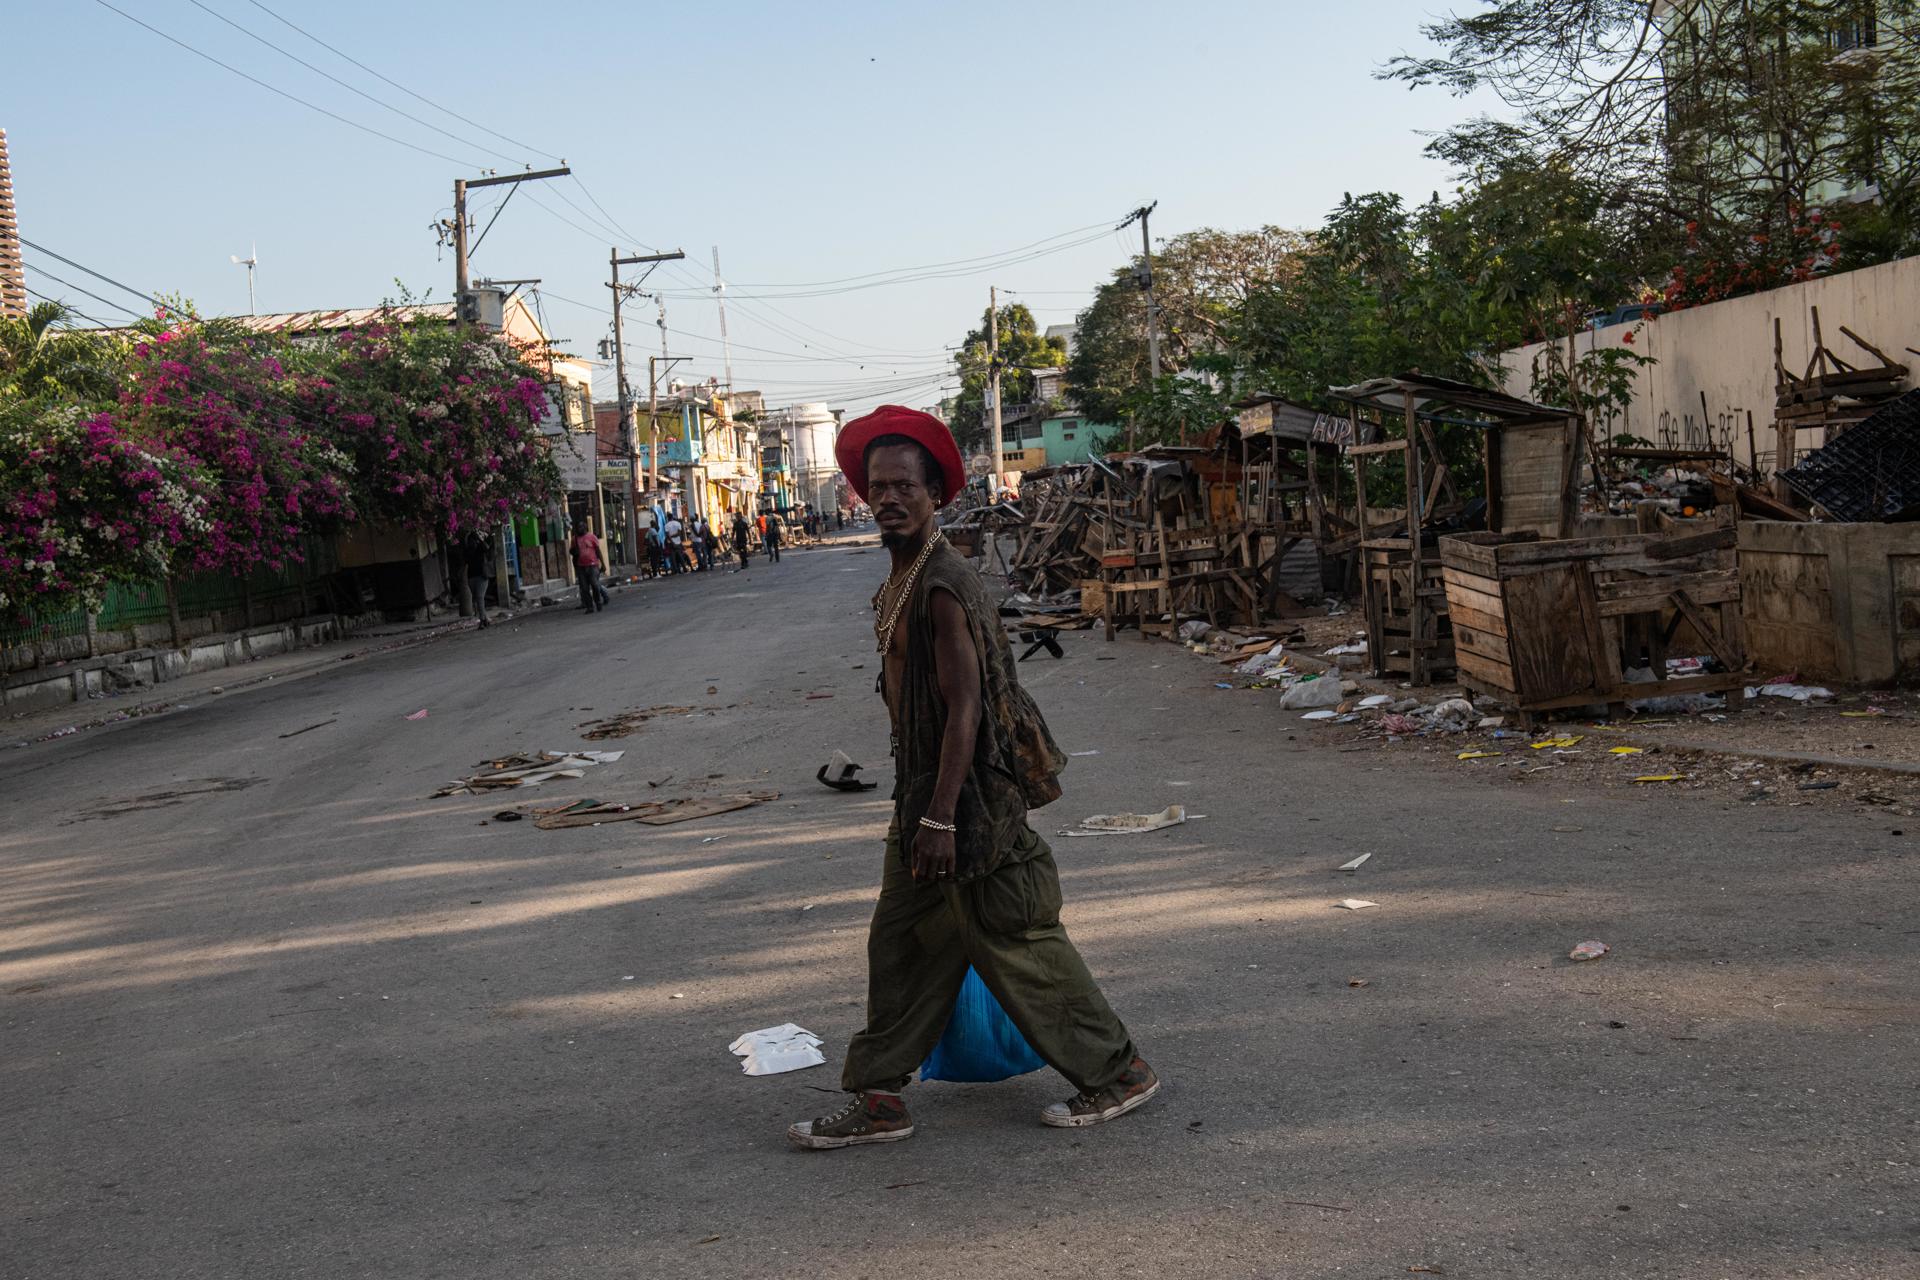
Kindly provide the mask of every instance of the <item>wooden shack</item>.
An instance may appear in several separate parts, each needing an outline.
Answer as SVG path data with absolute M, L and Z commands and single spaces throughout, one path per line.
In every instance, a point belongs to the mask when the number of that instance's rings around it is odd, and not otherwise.
M 1351 429 L 1346 452 L 1354 467 L 1362 603 L 1373 675 L 1404 673 L 1413 685 L 1426 685 L 1457 666 L 1437 543 L 1442 532 L 1477 530 L 1562 539 L 1573 527 L 1577 506 L 1576 484 L 1583 427 L 1579 414 L 1447 379 L 1411 374 L 1328 390 L 1330 398 L 1347 406 Z M 1442 438 L 1446 432 L 1468 432 L 1481 464 L 1483 496 L 1477 504 L 1462 499 Z M 1388 465 L 1398 458 L 1404 505 L 1386 512 L 1369 505 L 1368 470 L 1375 461 Z

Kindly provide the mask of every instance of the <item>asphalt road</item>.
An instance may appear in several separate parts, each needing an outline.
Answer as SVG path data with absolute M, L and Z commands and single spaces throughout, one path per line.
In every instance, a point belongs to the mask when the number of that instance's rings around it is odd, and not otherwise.
M 1214 666 L 1165 645 L 1079 635 L 1023 673 L 1074 759 L 1063 799 L 1034 820 L 1049 835 L 1071 817 L 1186 802 L 1195 820 L 1157 835 L 1056 841 L 1075 939 L 1167 1086 L 1149 1108 L 1097 1130 L 1046 1130 L 1035 1113 L 1070 1090 L 1048 1071 L 996 1085 L 915 1087 L 920 1134 L 907 1143 L 827 1154 L 789 1149 L 785 1124 L 831 1108 L 841 1051 L 861 1018 L 864 925 L 879 872 L 889 776 L 866 602 L 886 566 L 879 550 L 828 549 L 627 592 L 598 618 L 557 610 L 0 755 L 0 1277 L 1036 1277 L 1920 1277 L 1920 985 L 1915 836 L 1849 813 L 1748 808 L 1648 789 L 1607 797 L 1313 747 L 1266 694 L 1213 689 Z M 523 797 L 644 799 L 759 786 L 784 793 L 764 807 L 683 824 L 551 830 L 484 821 L 506 798 L 428 796 L 486 756 L 582 745 L 626 748 L 623 761 Z M 825 1037 L 828 1069 L 746 1078 L 725 1046 L 740 1032 L 792 1019 Z M 576 726 L 601 714 L 664 703 L 699 708 L 618 741 L 582 744 Z M 826 791 L 811 776 L 834 747 L 868 763 L 883 789 L 860 797 Z M 1613 944 L 1606 960 L 1575 966 L 1565 952 L 1587 937 Z M 1361 851 L 1375 855 L 1356 876 L 1332 870 Z

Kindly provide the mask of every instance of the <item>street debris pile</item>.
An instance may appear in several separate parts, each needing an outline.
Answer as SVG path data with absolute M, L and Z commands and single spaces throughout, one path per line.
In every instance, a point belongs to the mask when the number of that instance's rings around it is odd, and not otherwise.
M 577 727 L 583 730 L 581 737 L 587 740 L 602 740 L 625 737 L 639 730 L 651 719 L 666 716 L 682 716 L 695 714 L 695 708 L 688 706 L 656 706 L 647 708 L 630 710 L 598 720 L 585 722 Z M 719 708 L 705 708 L 713 711 Z
M 654 826 L 663 826 L 740 810 L 778 799 L 779 792 L 748 792 L 746 793 L 704 796 L 626 803 L 584 798 L 561 805 L 531 810 L 536 815 L 535 826 L 544 830 L 590 827 L 616 822 L 635 821 Z
M 518 754 L 481 762 L 477 767 L 485 771 L 455 781 L 432 793 L 435 798 L 464 794 L 479 794 L 511 788 L 537 786 L 557 778 L 582 778 L 588 768 L 619 761 L 624 751 L 601 751 L 565 752 L 547 751 L 532 755 Z
M 766 1028 L 743 1034 L 730 1044 L 729 1051 L 742 1059 L 742 1072 L 750 1077 L 785 1073 L 825 1064 L 825 1059 L 820 1051 L 821 1039 L 806 1029 L 790 1022 L 779 1026 Z

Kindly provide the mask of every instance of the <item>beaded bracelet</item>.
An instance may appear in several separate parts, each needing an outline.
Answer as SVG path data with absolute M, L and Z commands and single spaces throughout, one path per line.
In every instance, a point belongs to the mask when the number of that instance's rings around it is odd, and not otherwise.
M 924 816 L 919 821 L 921 826 L 933 830 L 945 832 L 956 832 L 958 827 L 954 824 L 942 823 Z

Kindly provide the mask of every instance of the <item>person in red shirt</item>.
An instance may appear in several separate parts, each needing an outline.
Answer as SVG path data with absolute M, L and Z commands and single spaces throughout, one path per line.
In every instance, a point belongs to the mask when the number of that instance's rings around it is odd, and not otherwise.
M 606 607 L 610 599 L 599 581 L 603 559 L 600 541 L 591 531 L 586 520 L 582 518 L 575 521 L 574 534 L 569 544 L 569 552 L 575 567 L 581 595 L 581 611 L 597 612 Z

